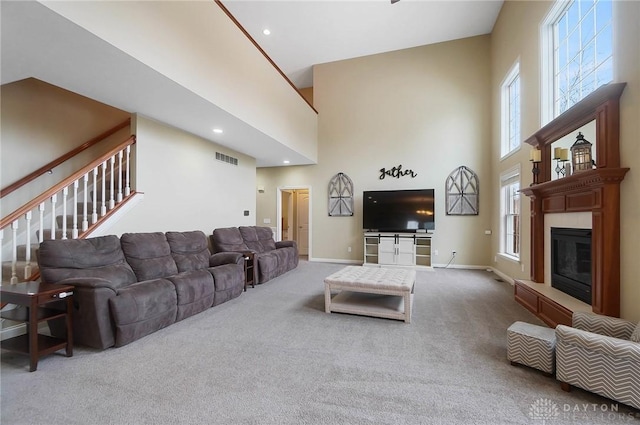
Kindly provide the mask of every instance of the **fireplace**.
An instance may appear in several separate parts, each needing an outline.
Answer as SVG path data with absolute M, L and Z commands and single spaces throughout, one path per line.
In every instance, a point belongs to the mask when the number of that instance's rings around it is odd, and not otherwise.
M 551 227 L 551 286 L 588 304 L 592 304 L 592 257 L 591 253 L 592 237 L 592 229 L 561 228 Z

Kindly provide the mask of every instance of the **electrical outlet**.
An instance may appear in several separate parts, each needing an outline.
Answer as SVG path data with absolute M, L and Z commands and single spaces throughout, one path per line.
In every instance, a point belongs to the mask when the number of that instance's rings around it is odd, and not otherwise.
M 353 249 L 349 246 L 347 249 L 348 252 L 351 252 L 352 250 Z
M 456 250 L 452 250 L 452 254 L 454 257 L 457 253 L 457 251 Z
M 439 254 L 438 249 L 435 249 L 434 252 L 434 256 L 438 256 Z

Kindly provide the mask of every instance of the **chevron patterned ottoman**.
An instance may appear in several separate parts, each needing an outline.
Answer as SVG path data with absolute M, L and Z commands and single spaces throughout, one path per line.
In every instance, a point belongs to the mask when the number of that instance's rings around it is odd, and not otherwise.
M 555 347 L 556 343 L 555 330 L 550 328 L 517 321 L 510 326 L 507 330 L 507 357 L 511 364 L 522 364 L 542 371 L 552 376 L 555 368 Z

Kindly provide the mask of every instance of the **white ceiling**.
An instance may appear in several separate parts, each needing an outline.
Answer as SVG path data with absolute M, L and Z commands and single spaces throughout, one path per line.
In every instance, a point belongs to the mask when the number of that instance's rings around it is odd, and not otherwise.
M 264 0 L 222 0 L 223 4 L 298 88 L 310 87 L 313 83 L 312 69 L 313 65 L 485 34 L 491 33 L 503 2 L 492 0 L 401 0 L 394 4 L 387 0 L 292 0 L 286 1 Z M 272 33 L 267 36 L 262 33 L 266 27 Z
M 0 4 L 1 24 L 1 84 L 33 77 L 126 111 L 141 114 L 189 132 L 255 158 L 257 166 L 281 166 L 283 157 L 289 159 L 292 165 L 310 164 L 308 159 L 200 97 L 38 3 L 30 1 L 11 2 L 4 1 Z M 223 0 L 224 5 L 298 88 L 312 86 L 311 66 L 316 64 L 489 33 L 495 22 L 503 1 L 447 1 L 401 0 L 393 5 L 387 0 L 328 1 Z M 223 136 L 214 136 L 209 125 L 213 117 L 226 129 Z M 273 34 L 267 38 L 261 32 L 267 26 Z

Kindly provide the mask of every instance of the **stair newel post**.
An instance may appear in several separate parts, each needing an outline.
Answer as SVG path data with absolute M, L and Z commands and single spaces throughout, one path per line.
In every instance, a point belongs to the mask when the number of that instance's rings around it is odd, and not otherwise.
M 63 188 L 62 193 L 62 235 L 61 239 L 66 240 L 67 238 L 67 206 L 68 190 L 68 186 Z
M 0 247 L 4 246 L 3 245 L 3 242 L 4 230 L 2 229 L 0 229 Z M 2 267 L 0 266 L 0 286 L 2 283 Z M 1 266 L 2 262 L 2 249 L 0 249 L 0 264 Z
M 40 231 L 38 233 L 38 241 L 39 243 L 43 242 L 44 238 L 44 220 L 45 202 L 41 202 L 38 207 L 39 213 L 39 227 Z
M 102 195 L 101 212 L 101 217 L 105 216 L 107 211 L 106 206 L 106 175 L 107 161 L 106 161 L 102 163 L 102 170 L 101 191 Z
M 56 212 L 57 194 L 53 194 L 51 198 L 51 207 L 52 205 L 51 214 L 51 221 L 50 238 L 51 240 L 55 240 L 56 236 L 56 231 L 55 233 L 56 225 Z
M 131 145 L 126 146 L 126 160 L 125 164 L 126 168 L 125 191 L 125 196 L 129 196 L 130 194 L 130 151 Z
M 24 270 L 24 278 L 25 280 L 29 278 L 31 274 L 31 231 L 32 211 L 30 211 L 25 214 L 26 226 L 26 245 L 25 260 L 26 264 Z
M 89 173 L 86 173 L 83 177 L 83 210 L 82 231 L 85 232 L 88 228 L 88 192 L 87 194 L 89 178 Z
M 115 205 L 114 196 L 114 189 L 115 171 L 114 166 L 115 168 L 115 155 L 110 158 L 110 163 L 109 194 L 109 210 L 113 209 Z
M 71 239 L 78 239 L 78 221 L 77 194 L 79 186 L 79 181 L 75 180 L 73 184 L 73 197 L 72 222 L 72 226 Z
M 118 171 L 117 175 L 118 177 L 118 184 L 117 201 L 118 203 L 122 202 L 123 196 L 122 197 L 123 181 L 123 170 L 122 166 L 123 158 L 123 152 L 122 150 L 118 152 Z
M 12 227 L 12 248 L 11 271 L 11 275 L 10 284 L 14 284 L 18 283 L 17 270 L 17 233 L 19 225 L 19 221 L 15 220 L 12 224 L 11 229 Z

